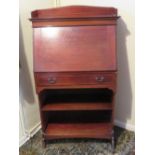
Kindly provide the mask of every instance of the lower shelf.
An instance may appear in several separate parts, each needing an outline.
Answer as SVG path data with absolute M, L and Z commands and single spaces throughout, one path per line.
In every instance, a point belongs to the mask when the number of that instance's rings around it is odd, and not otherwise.
M 43 106 L 42 111 L 65 111 L 69 110 L 67 111 L 80 110 L 112 110 L 112 104 L 108 103 L 101 102 L 93 103 L 83 103 L 85 102 L 78 103 L 74 102 L 76 103 L 57 103 L 45 104 L 47 105 Z
M 45 131 L 45 136 L 44 134 L 45 139 L 53 139 L 70 138 L 95 138 L 100 139 L 104 138 L 107 139 L 111 139 L 112 134 L 112 130 L 113 126 L 112 123 L 76 123 L 72 124 L 64 123 L 66 124 L 51 123 L 50 125 L 49 123 Z

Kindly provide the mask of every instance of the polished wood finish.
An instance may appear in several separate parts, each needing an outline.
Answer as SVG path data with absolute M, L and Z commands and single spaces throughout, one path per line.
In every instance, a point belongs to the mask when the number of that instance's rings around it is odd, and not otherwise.
M 109 7 L 110 8 L 106 7 L 80 6 L 67 6 L 65 7 L 50 9 L 36 10 L 31 13 L 31 17 L 32 24 L 34 28 L 40 27 L 57 26 L 78 26 L 83 25 L 81 26 L 88 25 L 116 25 L 116 19 L 118 18 L 117 13 L 117 9 Z
M 116 53 L 116 26 L 118 17 L 117 14 L 117 9 L 110 7 L 71 6 L 63 7 L 50 9 L 36 10 L 31 13 L 31 18 L 33 30 L 33 44 L 34 48 L 33 52 L 34 64 L 34 75 L 36 87 L 36 91 L 39 97 L 39 103 L 41 120 L 43 136 L 43 140 L 47 140 L 63 138 L 100 138 L 113 139 L 112 134 L 114 118 L 114 98 L 116 91 L 117 72 Z
M 77 27 L 60 27 L 36 28 L 34 31 L 34 70 L 36 72 L 51 72 L 80 71 L 116 71 L 115 48 L 115 26 L 87 26 L 81 27 L 75 26 Z M 87 63 L 85 62 L 87 58 Z
M 44 134 L 47 139 L 68 138 L 75 138 L 75 137 L 79 138 L 83 137 L 84 138 L 95 138 L 102 139 L 103 137 L 107 139 L 110 139 L 112 134 L 111 132 L 112 128 L 112 124 L 110 123 L 87 123 L 83 124 L 48 124 L 47 129 L 46 129 Z
M 64 7 L 48 9 L 36 10 L 31 13 L 31 20 L 40 20 L 61 19 L 70 19 L 87 18 L 96 18 L 103 17 L 101 18 L 113 17 L 117 17 L 117 10 L 116 8 L 108 7 L 104 7 L 86 6 L 68 6 Z
M 77 110 L 112 110 L 112 104 L 106 103 L 93 103 L 89 104 L 91 103 L 79 102 L 81 103 L 62 103 L 50 104 L 46 104 L 42 109 L 42 111 L 68 111 L 72 110 L 70 111 Z
M 75 72 L 69 73 L 53 73 L 46 72 L 48 73 L 35 73 L 36 83 L 39 86 L 52 86 L 56 85 L 58 86 L 77 85 L 90 85 L 94 84 L 99 85 L 107 83 L 110 83 L 114 81 L 116 77 L 116 75 L 112 73 L 100 72 L 89 72 L 79 73 Z
M 33 22 L 33 28 L 50 27 L 48 26 L 57 27 L 64 26 L 62 27 L 73 26 L 95 26 L 99 25 L 97 26 L 101 25 L 99 26 L 112 25 L 116 25 L 116 21 L 114 20 L 112 19 L 114 18 L 106 18 L 106 20 L 101 19 L 97 19 L 93 20 L 91 19 L 79 20 L 81 19 L 75 20 L 69 20 L 69 21 L 65 19 L 66 20 L 56 21 L 58 20 L 54 21 L 56 20 L 52 21 L 39 21 Z

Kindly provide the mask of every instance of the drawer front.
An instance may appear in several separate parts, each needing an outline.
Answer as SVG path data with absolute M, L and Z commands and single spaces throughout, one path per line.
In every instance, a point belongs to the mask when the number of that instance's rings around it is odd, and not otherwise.
M 84 85 L 99 84 L 103 84 L 105 83 L 114 81 L 115 77 L 115 73 L 104 73 L 100 72 L 98 73 L 94 72 L 96 73 L 35 73 L 35 77 L 36 83 L 38 86 L 47 86 L 56 85 L 60 86 L 74 85 Z

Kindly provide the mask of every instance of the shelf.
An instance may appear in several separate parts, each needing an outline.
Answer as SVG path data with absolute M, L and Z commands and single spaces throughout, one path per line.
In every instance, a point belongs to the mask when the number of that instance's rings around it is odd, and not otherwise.
M 69 138 L 98 138 L 100 139 L 105 138 L 109 139 L 111 138 L 112 124 L 113 123 L 71 123 L 73 124 L 67 123 L 62 124 L 56 123 L 49 123 L 45 131 L 45 135 L 46 139 Z
M 78 110 L 112 110 L 112 104 L 108 103 L 101 103 L 103 102 L 99 103 L 101 102 L 97 103 L 83 103 L 79 102 L 81 103 L 55 103 L 47 104 L 43 106 L 42 111 L 63 111 Z
M 64 89 L 55 90 L 46 90 L 42 93 L 40 98 L 41 100 L 41 109 L 45 124 L 44 137 L 46 139 L 53 140 L 51 139 L 72 138 L 97 138 L 101 139 L 105 138 L 107 139 L 111 139 L 112 129 L 113 125 L 112 124 L 112 111 L 113 107 L 112 100 L 112 95 L 113 95 L 112 91 L 105 89 L 77 89 L 67 90 L 69 89 L 64 90 Z

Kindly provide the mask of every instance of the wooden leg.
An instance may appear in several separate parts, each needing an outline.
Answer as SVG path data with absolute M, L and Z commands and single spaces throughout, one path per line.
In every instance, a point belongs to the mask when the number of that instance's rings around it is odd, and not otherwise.
M 42 141 L 42 147 L 45 148 L 46 148 L 46 140 L 44 138 Z
M 114 130 L 112 133 L 111 146 L 112 144 L 112 151 L 114 154 L 115 147 L 115 143 L 114 134 Z
M 42 130 L 42 147 L 45 148 L 46 148 L 46 141 L 44 137 L 44 132 Z

